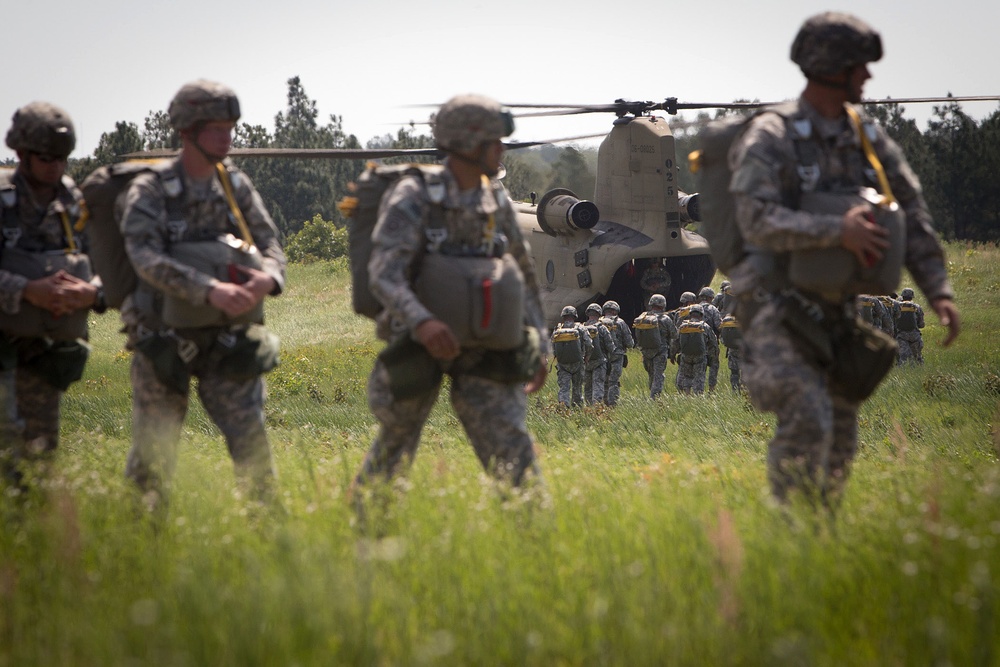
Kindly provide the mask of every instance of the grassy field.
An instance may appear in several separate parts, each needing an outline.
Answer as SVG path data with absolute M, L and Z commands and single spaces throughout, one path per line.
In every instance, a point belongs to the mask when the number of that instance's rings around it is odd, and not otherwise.
M 544 507 L 499 495 L 484 476 L 445 399 L 431 415 L 414 468 L 393 486 L 382 539 L 371 539 L 354 527 L 345 492 L 375 430 L 363 395 L 367 374 L 379 347 L 369 322 L 350 313 L 347 271 L 336 263 L 291 267 L 288 294 L 269 304 L 268 321 L 283 339 L 283 364 L 268 377 L 267 415 L 287 518 L 261 517 L 243 502 L 220 436 L 197 404 L 189 413 L 169 517 L 161 527 L 137 517 L 123 470 L 130 434 L 128 365 L 114 313 L 94 320 L 94 353 L 85 378 L 65 395 L 61 449 L 44 492 L 26 501 L 0 498 L 0 665 L 914 665 L 1000 665 L 1000 473 L 996 427 L 1000 394 L 1000 249 L 951 245 L 949 257 L 965 325 L 960 341 L 946 351 L 937 345 L 944 331 L 928 316 L 924 367 L 896 369 L 861 411 L 861 450 L 840 516 L 832 529 L 802 509 L 782 514 L 769 501 L 763 461 L 773 421 L 730 392 L 724 363 L 716 396 L 680 397 L 671 389 L 656 403 L 645 398 L 645 378 L 637 355 L 627 370 L 619 408 L 565 411 L 557 406 L 554 377 L 531 404 L 528 423 L 536 437 L 551 503 Z

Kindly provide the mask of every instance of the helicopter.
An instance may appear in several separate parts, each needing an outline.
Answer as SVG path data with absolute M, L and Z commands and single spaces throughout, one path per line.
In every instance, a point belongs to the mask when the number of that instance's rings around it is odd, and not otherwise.
M 540 108 L 548 111 L 520 113 L 516 117 L 572 115 L 590 113 L 614 113 L 610 133 L 544 141 L 506 142 L 505 149 L 510 150 L 604 136 L 598 149 L 596 186 L 591 200 L 564 188 L 555 188 L 528 202 L 512 201 L 518 225 L 531 250 L 537 272 L 544 315 L 549 326 L 558 323 L 563 306 L 572 305 L 581 313 L 589 303 L 619 302 L 621 317 L 629 321 L 643 311 L 651 294 L 664 294 L 668 310 L 678 305 L 682 292 L 697 292 L 712 281 L 716 270 L 706 238 L 686 227 L 700 221 L 699 194 L 682 192 L 678 187 L 678 169 L 674 136 L 669 122 L 655 111 L 676 115 L 678 111 L 711 109 L 754 110 L 774 104 L 770 102 L 686 103 L 670 97 L 661 102 L 617 100 L 606 105 L 504 104 L 511 109 Z M 254 157 L 372 159 L 414 156 L 441 156 L 437 149 L 325 149 L 234 149 L 229 152 L 230 157 Z M 949 97 L 939 97 L 863 100 L 862 104 L 872 104 L 1000 100 L 1000 96 Z M 168 157 L 174 151 L 145 151 L 124 156 L 128 158 Z

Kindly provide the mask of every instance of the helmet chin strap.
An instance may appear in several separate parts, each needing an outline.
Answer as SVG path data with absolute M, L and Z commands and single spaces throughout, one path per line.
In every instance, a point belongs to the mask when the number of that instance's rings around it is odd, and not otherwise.
M 446 149 L 448 155 L 476 167 L 486 175 L 491 178 L 495 177 L 499 172 L 499 167 L 493 167 L 486 164 L 484 155 L 485 151 L 484 147 L 488 142 L 482 142 L 479 146 L 475 157 L 469 156 L 453 150 Z
M 213 164 L 216 164 L 223 161 L 226 157 L 226 155 L 217 155 L 210 153 L 203 148 L 198 141 L 198 137 L 201 133 L 203 124 L 198 122 L 190 133 L 191 138 L 190 143 L 206 160 Z

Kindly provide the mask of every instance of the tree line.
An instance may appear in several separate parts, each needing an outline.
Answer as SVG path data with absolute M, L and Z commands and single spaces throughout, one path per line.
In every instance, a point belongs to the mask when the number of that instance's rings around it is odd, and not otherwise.
M 934 107 L 934 115 L 922 133 L 914 120 L 904 117 L 905 108 L 897 104 L 869 106 L 868 110 L 900 145 L 921 181 L 938 231 L 944 238 L 1000 243 L 1000 108 L 981 122 L 967 116 L 957 102 Z M 345 222 L 335 205 L 366 166 L 363 160 L 236 158 L 235 162 L 251 177 L 283 235 L 294 235 L 317 217 L 341 228 Z M 315 100 L 309 97 L 299 76 L 287 79 L 287 107 L 275 115 L 273 131 L 260 125 L 237 124 L 233 147 L 250 148 L 362 148 L 358 138 L 344 130 L 342 117 L 332 115 L 321 121 Z M 554 187 L 568 188 L 584 199 L 591 199 L 596 179 L 597 151 L 592 148 L 550 145 L 506 154 L 504 183 L 513 198 L 528 201 L 532 192 L 540 195 Z M 68 172 L 79 182 L 95 168 L 120 160 L 122 155 L 143 150 L 178 147 L 179 142 L 165 111 L 151 111 L 141 126 L 129 121 L 118 121 L 113 131 L 103 133 L 93 156 L 71 160 Z M 411 126 L 367 141 L 366 148 L 420 148 L 433 146 L 432 138 Z M 695 180 L 687 168 L 687 154 L 697 147 L 697 129 L 690 127 L 677 131 L 676 144 L 681 189 L 696 192 Z M 701 114 L 699 121 L 709 121 L 709 115 Z

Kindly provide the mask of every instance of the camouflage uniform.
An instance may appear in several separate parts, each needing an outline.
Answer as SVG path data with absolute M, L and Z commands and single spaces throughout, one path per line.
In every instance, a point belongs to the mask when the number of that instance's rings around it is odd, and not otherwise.
M 801 343 L 785 322 L 787 304 L 779 295 L 790 285 L 784 263 L 789 250 L 839 247 L 842 228 L 841 215 L 815 215 L 797 209 L 796 193 L 802 184 L 797 174 L 800 163 L 790 123 L 777 114 L 763 113 L 751 121 L 745 133 L 735 141 L 729 156 L 733 172 L 731 184 L 740 232 L 755 250 L 729 273 L 739 299 L 738 315 L 744 327 L 745 354 L 743 378 L 758 409 L 776 412 L 777 428 L 769 447 L 768 464 L 772 492 L 781 501 L 796 487 L 808 494 L 817 491 L 824 500 L 832 500 L 845 483 L 857 446 L 857 401 L 850 400 L 831 387 L 829 374 L 804 353 Z M 951 298 L 942 249 L 930 224 L 930 216 L 918 182 L 898 146 L 879 127 L 867 122 L 865 128 L 885 169 L 890 185 L 906 216 L 905 264 L 929 299 Z M 832 119 L 820 115 L 803 97 L 798 100 L 799 137 L 807 121 L 818 157 L 817 191 L 837 186 L 877 186 L 870 178 L 857 133 L 846 116 Z M 813 302 L 823 308 L 827 320 L 854 317 L 854 296 L 849 294 L 843 303 Z M 856 63 L 870 62 L 881 56 L 880 41 L 876 52 L 848 44 L 843 52 Z M 848 65 L 840 65 L 821 74 L 832 75 Z M 793 59 L 802 45 L 797 37 Z
M 727 364 L 730 371 L 730 378 L 732 391 L 740 391 L 743 387 L 741 372 L 742 342 L 742 332 L 735 316 L 727 315 L 723 320 L 720 341 L 726 345 L 726 352 Z
M 582 348 L 583 361 L 569 362 L 559 359 L 558 351 L 556 351 L 558 390 L 558 402 L 565 406 L 577 406 L 583 403 L 583 390 L 586 368 L 594 345 L 589 333 L 584 325 L 574 321 L 571 325 L 564 323 L 562 328 L 576 328 Z
M 717 337 L 709 324 L 695 317 L 684 321 L 678 329 L 678 344 L 679 352 L 677 361 L 678 369 L 675 380 L 676 387 L 682 393 L 699 395 L 704 393 L 705 387 L 706 368 L 710 358 L 714 357 L 718 361 L 719 350 Z M 702 336 L 704 340 L 704 354 L 690 355 L 684 352 L 685 336 Z
M 593 347 L 586 365 L 584 380 L 584 397 L 587 404 L 603 403 L 605 399 L 608 360 L 616 351 L 614 341 L 608 329 L 595 315 L 584 324 L 590 336 Z
M 156 374 L 151 358 L 137 350 L 132 357 L 131 378 L 133 393 L 133 436 L 125 473 L 144 491 L 165 496 L 174 470 L 181 428 L 188 408 L 190 377 L 198 378 L 197 392 L 206 412 L 223 433 L 238 476 L 252 482 L 254 494 L 265 498 L 271 491 L 275 471 L 264 426 L 262 377 L 237 377 L 223 370 L 220 352 L 228 336 L 244 336 L 247 326 L 182 329 L 176 334 L 197 346 L 198 355 L 180 371 L 175 383 L 167 383 Z M 132 350 L 149 336 L 167 330 L 157 306 L 167 293 L 193 304 L 207 305 L 208 295 L 217 279 L 171 257 L 169 247 L 182 234 L 206 240 L 237 232 L 231 220 L 230 208 L 218 177 L 199 182 L 187 176 L 178 157 L 171 166 L 183 185 L 181 203 L 184 213 L 183 225 L 168 219 L 167 194 L 162 177 L 155 173 L 140 174 L 130 184 L 123 201 L 122 228 L 126 252 L 140 280 L 139 288 L 125 299 L 121 312 L 127 335 L 127 347 Z M 278 232 L 251 180 L 234 167 L 228 166 L 235 197 L 263 259 L 263 270 L 276 282 L 276 294 L 284 289 L 286 260 L 278 239 Z
M 866 295 L 859 295 L 857 298 L 857 309 L 859 317 L 864 321 L 873 327 L 892 335 L 892 325 L 887 326 L 890 316 L 887 309 L 877 296 Z
M 886 315 L 881 328 L 894 338 L 896 333 L 895 322 L 899 313 L 899 302 L 894 295 L 883 295 L 878 297 L 884 308 Z
M 652 315 L 656 317 L 659 333 L 660 343 L 658 347 L 641 347 L 644 368 L 648 376 L 648 386 L 650 398 L 655 399 L 662 393 L 667 362 L 676 349 L 677 335 L 677 328 L 668 313 L 662 311 L 650 310 L 642 313 L 637 319 Z
M 6 142 L 23 159 L 17 168 L 0 170 L 0 222 L 3 232 L 1 256 L 7 247 L 32 254 L 68 251 L 71 243 L 81 255 L 87 252 L 87 239 L 75 229 L 83 211 L 82 195 L 71 178 L 64 175 L 55 187 L 52 201 L 38 201 L 27 179 L 25 162 L 29 152 L 40 152 L 63 157 L 71 151 L 75 140 L 72 125 L 64 111 L 47 103 L 35 102 L 17 111 Z M 38 367 L 71 351 L 87 356 L 80 343 L 72 340 L 53 341 L 40 330 L 37 337 L 10 332 L 0 324 L 0 478 L 21 479 L 20 462 L 45 458 L 58 448 L 62 388 L 54 386 Z M 25 292 L 30 278 L 0 267 L 0 309 L 5 317 L 24 318 Z M 50 146 L 47 131 L 60 124 L 66 131 L 62 146 Z M 101 295 L 99 277 L 90 280 Z M 102 303 L 92 307 L 103 313 Z
M 704 323 L 708 324 L 717 340 L 721 332 L 722 316 L 719 310 L 707 300 L 703 300 L 702 305 L 704 313 Z M 709 356 L 707 360 L 708 378 L 708 387 L 709 391 L 714 391 L 717 382 L 720 364 L 720 351 L 717 344 L 713 350 L 709 350 Z
M 614 350 L 608 358 L 605 402 L 611 406 L 617 405 L 620 395 L 621 378 L 625 358 L 628 350 L 635 346 L 629 325 L 617 315 L 618 311 L 607 308 L 607 302 L 604 309 L 604 313 L 614 312 L 614 315 L 606 315 L 600 320 L 610 333 L 614 343 Z
M 923 364 L 922 350 L 923 344 L 921 330 L 925 325 L 923 309 L 911 300 L 912 294 L 909 299 L 904 298 L 900 301 L 895 321 L 896 327 L 896 340 L 899 346 L 897 364 L 902 365 L 909 363 Z
M 451 402 L 483 467 L 516 485 L 523 482 L 527 471 L 537 474 L 534 445 L 526 426 L 527 399 L 521 383 L 508 384 L 469 374 L 462 369 L 471 368 L 484 353 L 479 349 L 463 349 L 458 358 L 441 366 L 451 375 Z M 407 271 L 427 241 L 423 222 L 430 204 L 425 186 L 414 176 L 402 178 L 383 198 L 373 238 L 373 247 L 369 264 L 370 288 L 385 308 L 377 323 L 380 335 L 394 341 L 415 331 L 418 325 L 434 316 L 417 298 Z M 497 230 L 506 237 L 507 249 L 523 273 L 526 322 L 538 330 L 544 356 L 552 353 L 532 263 L 510 205 L 497 180 L 472 191 L 461 191 L 448 168 L 442 170 L 443 200 L 449 242 L 479 249 L 489 214 L 494 214 Z M 381 426 L 355 480 L 360 485 L 375 476 L 392 477 L 400 465 L 413 459 L 425 421 L 438 396 L 441 382 L 411 398 L 397 400 L 390 390 L 388 373 L 382 360 L 377 360 L 368 382 L 368 404 Z

